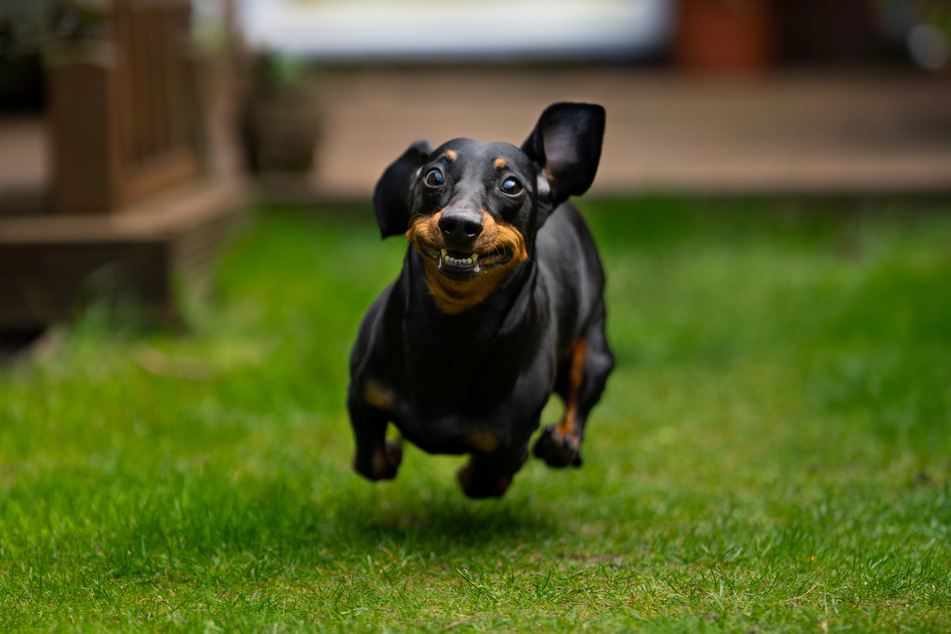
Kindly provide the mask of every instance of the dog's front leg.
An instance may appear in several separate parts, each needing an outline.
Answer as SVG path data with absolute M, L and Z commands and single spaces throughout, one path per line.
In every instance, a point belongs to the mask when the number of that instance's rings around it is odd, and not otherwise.
M 521 446 L 497 449 L 491 452 L 472 452 L 469 463 L 458 471 L 457 478 L 464 492 L 468 497 L 475 498 L 500 497 L 506 492 L 515 474 L 525 462 L 528 456 L 528 443 Z
M 379 409 L 352 395 L 348 399 L 348 407 L 356 445 L 352 463 L 353 469 L 370 480 L 394 479 L 402 459 L 402 449 L 396 441 L 386 439 L 388 416 Z

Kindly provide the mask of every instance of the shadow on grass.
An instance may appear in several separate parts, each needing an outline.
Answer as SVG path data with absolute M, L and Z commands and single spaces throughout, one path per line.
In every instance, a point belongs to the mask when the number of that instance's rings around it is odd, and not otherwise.
M 401 485 L 370 485 L 343 471 L 329 474 L 333 481 L 325 483 L 317 473 L 313 480 L 289 478 L 286 473 L 239 483 L 221 474 L 206 472 L 189 482 L 169 482 L 146 500 L 119 502 L 126 509 L 110 509 L 107 518 L 89 518 L 93 524 L 112 524 L 102 550 L 111 554 L 110 570 L 120 576 L 152 575 L 180 562 L 193 562 L 200 567 L 217 560 L 239 561 L 278 571 L 283 561 L 315 566 L 335 565 L 385 553 L 420 556 L 441 553 L 453 559 L 480 558 L 518 549 L 524 544 L 543 544 L 558 540 L 563 533 L 549 506 L 534 504 L 517 495 L 493 501 L 470 501 L 449 483 L 415 492 Z
M 390 505 L 359 509 L 339 518 L 342 527 L 353 535 L 363 535 L 369 547 L 383 539 L 427 549 L 467 548 L 481 547 L 491 542 L 495 547 L 513 547 L 530 540 L 546 541 L 560 534 L 555 519 L 527 505 L 503 501 L 493 502 L 445 501 L 434 503 L 412 502 L 399 507 Z

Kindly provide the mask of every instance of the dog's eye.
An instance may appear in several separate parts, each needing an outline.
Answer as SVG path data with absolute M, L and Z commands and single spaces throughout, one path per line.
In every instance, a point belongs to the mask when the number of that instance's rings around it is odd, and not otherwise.
M 424 182 L 427 186 L 435 188 L 441 187 L 444 183 L 445 179 L 441 171 L 437 168 L 433 168 L 424 176 Z
M 523 188 L 522 184 L 517 179 L 510 177 L 505 179 L 500 186 L 500 191 L 504 194 L 511 196 L 519 194 Z

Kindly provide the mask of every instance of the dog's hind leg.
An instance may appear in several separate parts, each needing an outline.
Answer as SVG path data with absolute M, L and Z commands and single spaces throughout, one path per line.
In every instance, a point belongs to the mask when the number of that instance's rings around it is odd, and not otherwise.
M 528 446 L 526 441 L 524 445 L 496 450 L 492 452 L 472 452 L 469 463 L 458 471 L 457 476 L 460 485 L 467 496 L 473 498 L 501 497 L 507 490 L 516 472 L 521 468 L 528 456 Z
M 581 466 L 580 449 L 588 416 L 591 410 L 601 397 L 607 378 L 614 365 L 614 360 L 604 334 L 604 308 L 602 303 L 585 333 L 576 340 L 560 366 L 556 384 L 556 391 L 565 401 L 565 412 L 560 424 L 546 426 L 534 447 L 534 453 L 552 467 Z

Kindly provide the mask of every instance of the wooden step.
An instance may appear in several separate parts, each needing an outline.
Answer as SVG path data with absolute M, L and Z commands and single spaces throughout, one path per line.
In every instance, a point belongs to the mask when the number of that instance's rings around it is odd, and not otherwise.
M 236 179 L 216 181 L 197 181 L 179 187 L 117 213 L 85 216 L 44 215 L 0 218 L 0 331 L 15 332 L 40 328 L 69 319 L 85 303 L 105 298 L 124 297 L 153 317 L 167 322 L 177 317 L 176 288 L 180 281 L 190 287 L 201 289 L 218 246 L 236 225 L 241 215 L 241 187 Z

